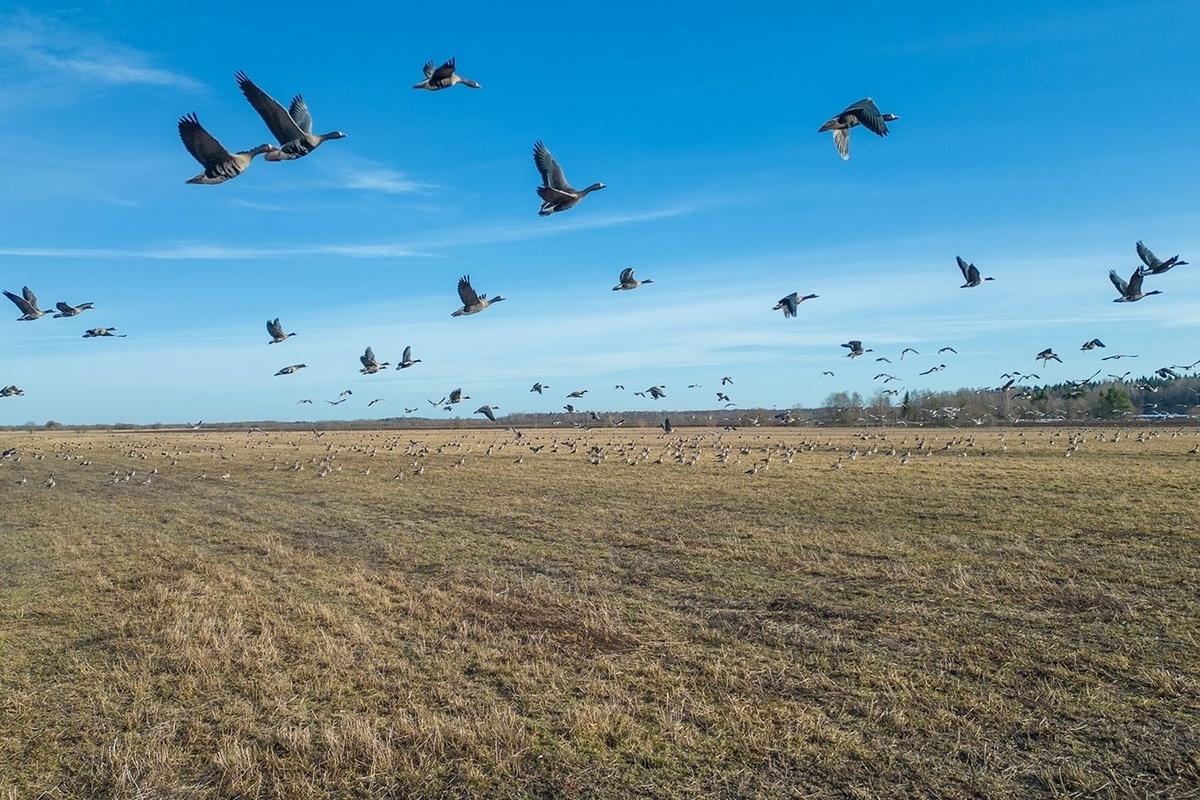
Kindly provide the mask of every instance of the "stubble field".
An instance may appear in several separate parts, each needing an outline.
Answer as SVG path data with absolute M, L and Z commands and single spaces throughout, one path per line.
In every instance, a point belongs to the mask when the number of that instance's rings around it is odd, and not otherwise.
M 18 451 L 0 466 L 0 797 L 394 797 L 1200 797 L 1200 438 L 1196 429 L 981 430 L 528 430 L 497 429 L 460 431 L 8 433 L 1 440 Z

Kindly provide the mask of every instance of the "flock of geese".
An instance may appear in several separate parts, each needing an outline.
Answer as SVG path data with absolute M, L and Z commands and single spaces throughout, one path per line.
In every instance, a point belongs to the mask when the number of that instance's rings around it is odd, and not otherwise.
M 277 142 L 231 152 L 203 127 L 195 113 L 186 114 L 178 120 L 178 132 L 183 145 L 203 169 L 201 173 L 185 181 L 190 184 L 217 185 L 242 175 L 259 154 L 268 162 L 292 161 L 309 155 L 326 142 L 347 137 L 340 129 L 320 134 L 313 133 L 313 116 L 302 95 L 295 94 L 286 108 L 239 70 L 234 75 L 240 92 Z M 542 180 L 536 191 L 541 203 L 537 214 L 547 216 L 572 209 L 591 193 L 606 188 L 604 183 L 595 182 L 582 189 L 573 188 L 551 151 L 539 139 L 532 147 L 533 162 Z M 901 119 L 897 114 L 882 112 L 870 97 L 851 104 L 820 126 L 818 132 L 831 132 L 836 150 L 842 159 L 849 159 L 850 131 L 859 126 L 882 138 L 889 134 L 888 123 Z M 1119 296 L 1113 302 L 1135 302 L 1162 291 L 1144 291 L 1144 278 L 1161 275 L 1185 263 L 1178 255 L 1162 261 L 1139 240 L 1135 249 L 1142 263 L 1126 280 L 1114 269 L 1108 275 Z M 459 85 L 478 90 L 481 84 L 457 74 L 454 57 L 437 67 L 429 60 L 423 67 L 424 79 L 412 86 L 416 90 L 441 91 Z M 501 295 L 478 294 L 467 274 L 458 279 L 457 292 L 461 305 L 451 313 L 452 318 L 477 314 L 506 299 Z M 36 296 L 27 285 L 19 295 L 7 290 L 3 292 L 21 311 L 20 321 L 33 321 L 49 313 L 41 309 Z M 797 317 L 801 303 L 818 298 L 818 294 L 793 292 L 779 299 L 772 310 L 782 310 L 785 318 Z M 991 276 L 984 277 L 975 265 L 956 255 L 956 262 L 964 281 L 960 288 L 974 288 L 996 279 Z M 654 282 L 651 278 L 637 279 L 632 268 L 623 269 L 612 291 L 629 291 Z M 360 357 L 362 375 L 373 375 L 392 365 L 378 359 L 369 345 Z M 278 317 L 266 321 L 270 344 L 281 344 L 297 334 L 285 331 Z M 92 301 L 73 305 L 60 300 L 54 318 L 72 317 L 94 308 Z M 857 339 L 840 345 L 849 351 L 846 355 L 855 359 L 873 351 Z M 87 329 L 83 338 L 123 337 L 112 326 Z M 418 363 L 408 345 L 396 369 L 406 369 Z M 303 362 L 280 367 L 275 376 L 293 375 L 308 366 Z M 665 396 L 663 386 L 657 385 L 637 394 L 657 400 Z M 0 398 L 24 394 L 16 385 L 0 388 Z M 495 405 L 483 405 L 475 412 L 495 421 Z M 1049 347 L 1036 356 L 1043 362 L 1060 359 Z M 1082 348 L 1086 350 L 1105 346 L 1096 338 Z M 919 374 L 926 375 L 946 368 L 940 363 Z M 717 401 L 736 405 L 721 391 Z M 531 391 L 541 392 L 545 385 L 537 383 Z M 879 374 L 888 381 L 896 380 L 895 375 Z M 907 347 L 899 356 L 916 351 Z M 875 360 L 891 363 L 885 355 Z M 464 397 L 459 389 L 451 397 Z

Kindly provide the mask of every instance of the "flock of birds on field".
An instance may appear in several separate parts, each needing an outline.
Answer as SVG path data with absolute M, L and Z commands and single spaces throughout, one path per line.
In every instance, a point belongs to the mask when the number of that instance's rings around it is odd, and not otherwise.
M 177 127 L 182 144 L 203 169 L 201 173 L 185 181 L 190 184 L 217 185 L 242 175 L 259 154 L 270 163 L 306 158 L 325 142 L 346 137 L 340 130 L 314 134 L 312 115 L 302 95 L 296 94 L 286 108 L 240 71 L 234 73 L 239 90 L 277 142 L 231 152 L 206 130 L 194 112 L 180 117 Z M 541 202 L 537 214 L 546 216 L 572 209 L 591 193 L 606 188 L 600 181 L 578 190 L 571 185 L 557 160 L 543 142 L 535 141 L 531 154 L 542 182 L 535 190 Z M 901 119 L 897 114 L 881 112 L 872 99 L 865 98 L 847 107 L 818 128 L 818 132 L 831 132 L 835 148 L 842 159 L 849 159 L 850 133 L 859 126 L 882 138 L 889 134 L 888 123 Z M 1113 302 L 1135 302 L 1162 292 L 1143 290 L 1144 278 L 1163 274 L 1186 263 L 1177 255 L 1162 261 L 1139 240 L 1135 249 L 1142 263 L 1126 280 L 1114 269 L 1108 275 L 1119 296 Z M 460 85 L 479 90 L 481 84 L 457 74 L 454 57 L 437 67 L 432 60 L 424 64 L 424 79 L 412 87 L 419 90 L 438 91 Z M 457 292 L 461 305 L 450 313 L 453 318 L 477 314 L 506 299 L 502 296 L 477 293 L 468 274 L 457 281 Z M 26 285 L 20 294 L 3 291 L 22 313 L 18 321 L 33 321 L 45 315 L 34 292 Z M 772 310 L 781 310 L 785 318 L 798 317 L 800 304 L 819 298 L 817 294 L 793 292 L 779 299 Z M 965 281 L 960 288 L 976 288 L 996 279 L 991 276 L 984 277 L 975 265 L 956 255 L 957 265 Z M 378 360 L 370 345 L 359 358 L 362 375 L 374 375 L 391 366 L 391 362 Z M 651 278 L 636 279 L 633 267 L 622 270 L 613 291 L 629 291 L 653 283 Z M 297 332 L 286 332 L 278 316 L 265 322 L 271 345 L 285 342 Z M 95 307 L 93 301 L 72 305 L 59 300 L 54 318 L 74 317 Z M 458 387 L 440 401 L 428 400 L 431 405 L 449 410 L 468 397 Z M 86 329 L 82 338 L 118 338 L 126 336 L 111 326 Z M 857 339 L 842 344 L 851 359 L 876 351 Z M 1027 381 L 1040 376 L 1013 371 L 1000 376 L 1009 380 L 996 390 L 1008 391 L 1020 380 Z M 404 370 L 422 361 L 412 357 L 412 346 L 406 346 L 395 368 Z M 661 384 L 633 394 L 657 400 L 667 396 Z M 302 362 L 282 366 L 275 376 L 293 375 L 308 366 Z M 474 411 L 495 422 L 498 406 L 486 404 Z M 1044 364 L 1062 359 L 1048 347 L 1035 357 Z M 1179 377 L 1180 364 L 1158 369 L 1159 378 Z M 0 388 L 0 398 L 25 394 L 14 384 Z M 716 399 L 727 408 L 737 405 L 721 390 Z M 1080 349 L 1088 351 L 1105 345 L 1094 337 Z M 900 379 L 889 373 L 881 373 L 874 378 L 889 383 Z M 918 374 L 924 376 L 947 368 L 942 362 Z M 337 405 L 353 392 L 347 391 L 328 404 Z M 538 381 L 530 391 L 540 394 L 546 386 Z M 900 361 L 907 353 L 920 354 L 911 346 L 900 353 Z M 563 407 L 568 414 L 578 411 L 572 403 Z M 1137 356 L 1122 354 L 1110 356 L 1103 360 Z M 889 357 L 880 355 L 875 361 L 891 363 Z M 900 391 L 889 387 L 884 394 L 895 395 Z M 568 399 L 583 397 L 580 392 L 567 395 Z M 944 346 L 938 354 L 955 350 Z M 1077 384 L 1086 386 L 1095 376 Z M 368 406 L 382 401 L 376 397 Z M 834 376 L 830 369 L 821 374 Z M 419 409 L 406 408 L 408 414 Z

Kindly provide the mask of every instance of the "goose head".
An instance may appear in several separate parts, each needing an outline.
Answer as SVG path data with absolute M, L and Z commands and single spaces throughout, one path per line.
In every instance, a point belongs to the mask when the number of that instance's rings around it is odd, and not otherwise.
M 579 192 L 580 197 L 581 197 L 593 191 L 602 189 L 606 188 L 606 184 L 598 182 L 596 182 L 584 189 Z

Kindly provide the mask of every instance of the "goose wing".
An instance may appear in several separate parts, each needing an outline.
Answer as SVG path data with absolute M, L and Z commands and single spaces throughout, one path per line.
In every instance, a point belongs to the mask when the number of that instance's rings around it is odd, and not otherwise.
M 205 169 L 224 162 L 231 158 L 230 152 L 220 144 L 220 142 L 203 128 L 196 115 L 192 113 L 184 116 L 179 120 L 178 129 L 180 137 L 186 149 Z
M 431 60 L 427 61 L 423 68 L 423 72 L 426 78 L 431 79 L 435 71 L 434 66 L 434 62 Z
M 369 367 L 378 365 L 375 355 L 371 346 L 368 346 L 362 356 L 360 356 L 360 360 L 364 367 Z
M 274 338 L 283 338 L 284 334 L 279 317 L 273 320 L 269 320 L 265 323 L 269 334 Z
M 970 280 L 969 271 L 972 265 L 962 259 L 961 257 L 956 255 L 956 260 L 959 268 L 962 273 L 965 280 Z
M 1114 269 L 1109 272 L 1110 280 L 1122 296 L 1127 296 L 1129 289 L 1129 285 Z
M 535 164 L 542 178 L 544 186 L 562 192 L 575 192 L 568 183 L 560 166 L 550 152 L 541 141 L 536 141 L 534 147 L 533 153 Z
M 288 113 L 298 128 L 308 135 L 312 135 L 312 117 L 306 103 L 301 95 L 297 94 L 293 99 L 289 107 Z
M 864 98 L 846 109 L 843 113 L 853 115 L 865 127 L 880 136 L 886 136 L 888 132 L 887 126 L 878 108 L 871 98 Z
M 619 278 L 619 283 L 624 284 L 633 283 L 634 268 L 626 268 L 621 271 Z
M 1144 275 L 1141 271 L 1135 270 L 1128 282 L 1128 290 L 1130 294 L 1136 296 L 1142 294 L 1142 286 Z
M 1137 254 L 1149 270 L 1154 270 L 1160 268 L 1164 263 L 1139 240 L 1136 244 Z
M 300 139 L 305 133 L 284 107 L 264 92 L 246 76 L 244 72 L 239 71 L 234 75 L 243 94 L 263 120 L 281 145 Z
M 833 137 L 836 149 L 843 160 L 848 160 L 849 156 L 849 128 L 837 128 L 833 130 Z
M 15 294 L 9 291 L 5 290 L 4 295 L 10 299 L 18 308 L 23 314 L 28 314 L 33 313 L 34 309 L 24 297 Z
M 455 70 L 455 59 L 452 57 L 436 69 L 426 73 L 430 85 L 440 88 L 446 88 L 452 85 L 452 80 Z M 432 62 L 429 62 L 428 66 L 432 67 Z
M 478 304 L 481 300 L 471 285 L 469 276 L 464 276 L 459 279 L 457 287 L 459 296 L 463 303 L 464 307 L 468 307 Z
M 23 297 L 34 311 L 40 311 L 38 304 L 38 300 L 36 296 L 28 286 L 24 286 L 22 292 Z
M 402 356 L 401 363 L 407 363 L 411 361 L 411 346 L 406 346 L 403 351 Z

